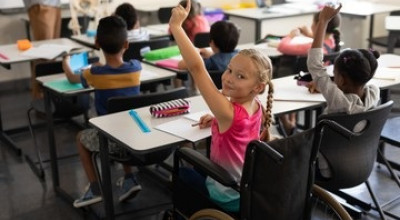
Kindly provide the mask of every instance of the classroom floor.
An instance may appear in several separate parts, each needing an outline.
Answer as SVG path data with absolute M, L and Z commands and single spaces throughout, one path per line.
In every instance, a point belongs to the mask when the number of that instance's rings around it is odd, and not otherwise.
M 55 195 L 52 184 L 49 162 L 44 164 L 45 172 L 45 181 L 40 181 L 32 172 L 24 157 L 17 156 L 1 142 L 0 151 L 0 219 L 28 219 L 32 220 L 39 219 L 84 219 L 93 217 L 90 211 L 73 208 L 71 203 L 66 201 Z M 142 184 L 143 190 L 137 197 L 127 204 L 119 204 L 115 202 L 117 212 L 130 211 L 130 213 L 117 219 L 157 220 L 162 219 L 164 209 L 171 207 L 171 193 L 167 184 L 164 184 L 158 180 L 150 177 L 149 173 L 143 170 L 139 172 L 139 180 Z M 69 156 L 59 161 L 59 165 L 61 185 L 73 198 L 78 198 L 87 182 L 76 153 L 75 135 L 81 129 L 75 125 L 62 123 L 55 126 L 58 156 Z M 7 129 L 27 125 L 26 111 L 29 105 L 30 99 L 28 84 L 28 80 L 17 80 L 8 82 L 0 82 L 0 100 L 3 128 Z M 390 178 L 384 166 L 380 169 L 376 167 L 370 179 L 373 188 L 378 195 L 379 201 L 387 201 L 400 194 L 400 190 Z M 23 154 L 33 156 L 31 135 L 27 131 L 19 134 L 15 134 L 11 136 L 22 150 Z M 41 127 L 35 129 L 43 154 L 44 159 L 48 158 L 46 128 Z M 369 198 L 364 186 L 348 190 L 369 202 Z M 113 165 L 112 172 L 113 183 L 122 173 L 121 166 Z M 379 219 L 376 212 L 372 211 L 363 215 L 361 219 L 366 220 Z M 391 148 L 388 154 L 391 158 L 400 158 L 400 150 Z M 101 203 L 92 207 L 95 214 L 103 215 Z M 397 109 L 400 102 L 400 94 L 394 94 L 392 98 L 396 100 Z M 394 206 L 400 216 L 400 200 Z M 115 186 L 113 199 L 117 199 L 117 190 Z M 400 115 L 397 110 L 393 115 Z M 39 118 L 35 122 L 44 121 Z

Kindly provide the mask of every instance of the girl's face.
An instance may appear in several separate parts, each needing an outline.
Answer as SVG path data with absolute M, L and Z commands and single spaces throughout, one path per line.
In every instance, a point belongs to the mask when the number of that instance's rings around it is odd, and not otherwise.
M 260 82 L 259 78 L 256 73 L 257 69 L 253 62 L 249 57 L 239 54 L 231 59 L 230 63 L 225 71 L 222 76 L 222 93 L 226 96 L 230 97 L 233 99 L 241 99 L 252 98 L 260 92 L 263 88 L 264 84 Z

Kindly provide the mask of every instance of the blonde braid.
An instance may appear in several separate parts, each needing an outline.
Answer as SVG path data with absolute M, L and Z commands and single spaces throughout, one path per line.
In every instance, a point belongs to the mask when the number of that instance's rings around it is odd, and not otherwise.
M 264 112 L 263 117 L 264 115 L 263 122 L 263 130 L 260 136 L 260 140 L 265 141 L 269 141 L 271 137 L 270 136 L 269 128 L 270 128 L 272 121 L 272 110 L 273 94 L 274 90 L 272 82 L 273 81 L 269 81 L 268 84 L 268 92 L 266 104 L 266 109 L 264 109 Z

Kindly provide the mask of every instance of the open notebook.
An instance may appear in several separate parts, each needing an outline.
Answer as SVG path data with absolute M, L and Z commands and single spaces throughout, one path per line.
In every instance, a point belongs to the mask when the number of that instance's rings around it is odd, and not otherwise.
M 53 44 L 43 44 L 36 47 L 33 47 L 21 53 L 21 55 L 35 58 L 42 59 L 52 60 L 58 57 L 64 56 L 70 52 L 75 49 L 77 49 L 80 47 L 67 45 Z
M 202 115 L 203 115 L 209 112 L 198 112 L 196 113 L 188 114 L 183 117 L 179 118 L 179 119 L 164 123 L 155 127 L 155 129 L 160 130 L 185 139 L 194 142 L 204 139 L 210 136 L 211 136 L 211 128 L 200 129 L 198 125 L 194 126 L 191 126 L 197 123 Z

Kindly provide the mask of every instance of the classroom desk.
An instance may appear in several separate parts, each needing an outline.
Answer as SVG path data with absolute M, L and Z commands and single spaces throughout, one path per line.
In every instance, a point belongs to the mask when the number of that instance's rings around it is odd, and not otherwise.
M 229 16 L 229 20 L 241 27 L 241 32 L 240 43 L 256 42 L 267 34 L 272 34 L 285 36 L 295 27 L 306 25 L 311 25 L 313 14 L 318 11 L 317 6 L 310 2 L 298 3 L 288 3 L 274 6 L 269 9 L 257 8 L 230 10 L 226 10 L 225 14 Z M 342 40 L 346 45 L 346 47 L 359 48 L 367 48 L 367 44 L 366 40 L 373 36 L 374 22 L 374 15 L 388 12 L 400 9 L 400 6 L 396 5 L 384 4 L 376 2 L 352 1 L 345 1 L 341 10 L 342 19 L 341 32 L 343 33 Z M 369 25 L 365 22 L 369 20 Z
M 154 38 L 166 37 L 170 35 L 168 31 L 169 26 L 167 25 L 169 24 L 159 24 L 155 25 L 149 25 L 141 28 L 147 30 L 149 34 L 151 39 Z M 80 34 L 82 35 L 73 35 L 72 34 L 71 39 L 83 45 L 94 49 L 98 49 L 95 45 L 95 37 L 93 36 L 90 37 L 85 34 Z
M 0 58 L 0 64 L 7 69 L 11 69 L 11 65 L 15 63 L 26 62 L 37 60 L 39 59 L 35 58 L 21 55 L 22 52 L 18 50 L 16 43 L 15 44 L 1 45 L 0 48 L 0 52 L 8 57 L 8 59 L 4 59 Z M 21 155 L 21 150 L 16 145 L 14 141 L 9 137 L 8 133 L 14 133 L 28 129 L 26 127 L 26 126 L 18 128 L 8 129 L 10 130 L 4 130 L 3 125 L 1 111 L 0 112 L 0 139 L 8 146 L 18 155 Z M 91 49 L 83 46 L 69 39 L 65 38 L 61 38 L 59 39 L 55 39 L 39 41 L 33 41 L 32 44 L 34 46 L 38 46 L 42 44 L 58 44 L 72 46 L 80 49 L 72 50 L 71 53 L 78 53 L 84 51 L 90 51 Z
M 4 66 L 5 68 L 9 69 L 11 68 L 11 64 L 23 62 L 27 62 L 31 61 L 38 60 L 38 58 L 23 56 L 22 53 L 23 51 L 18 50 L 16 42 L 15 44 L 11 44 L 3 45 L 0 46 L 0 52 L 8 57 L 8 60 L 7 60 L 0 58 L 0 65 Z M 31 42 L 33 47 L 35 47 L 39 46 L 43 44 L 57 44 L 61 45 L 72 46 L 80 49 L 75 49 L 70 52 L 73 53 L 79 53 L 85 51 L 90 51 L 91 49 L 83 46 L 80 44 L 67 38 L 60 38 L 58 39 L 54 39 L 38 41 L 33 41 Z
M 240 28 L 241 32 L 239 42 L 239 44 L 256 42 L 267 34 L 286 35 L 295 27 L 302 26 L 311 22 L 313 14 L 318 11 L 317 6 L 306 3 L 287 3 L 279 5 L 275 5 L 269 8 L 251 8 L 245 9 L 225 10 L 224 13 L 228 16 L 229 20 L 236 24 Z
M 69 97 L 74 96 L 85 93 L 92 92 L 93 90 L 92 88 L 73 91 L 67 92 L 60 92 L 49 87 L 43 85 L 44 91 L 44 95 L 46 114 L 48 130 L 48 137 L 50 157 L 51 164 L 52 180 L 54 189 L 56 193 L 72 203 L 74 199 L 67 194 L 60 186 L 57 157 L 55 136 L 54 135 L 54 123 L 53 116 L 50 109 L 51 97 L 53 94 L 57 94 L 58 96 Z M 157 81 L 162 81 L 166 79 L 171 79 L 175 77 L 175 73 L 168 71 L 159 69 L 147 64 L 142 63 L 142 69 L 141 82 L 142 84 L 149 83 Z M 58 79 L 64 79 L 66 78 L 64 74 L 57 74 L 55 75 L 39 77 L 35 80 L 42 84 Z

